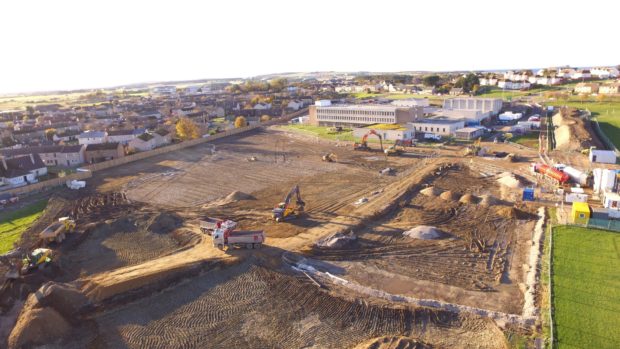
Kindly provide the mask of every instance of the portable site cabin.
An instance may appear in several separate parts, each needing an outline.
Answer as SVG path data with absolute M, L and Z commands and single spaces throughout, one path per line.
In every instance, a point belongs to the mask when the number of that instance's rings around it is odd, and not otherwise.
M 589 219 L 591 215 L 591 211 L 589 205 L 583 202 L 573 202 L 572 206 L 572 210 L 571 214 L 572 222 L 578 224 L 587 224 Z
M 591 148 L 590 150 L 589 157 L 590 163 L 604 163 L 615 164 L 616 162 L 616 155 L 614 151 L 606 150 L 599 150 Z
M 612 218 L 620 218 L 620 195 L 616 193 L 607 192 L 604 194 L 603 205 L 608 211 L 608 216 Z
M 523 189 L 522 198 L 523 201 L 535 201 L 535 192 L 534 188 L 530 187 L 529 188 L 525 188 Z

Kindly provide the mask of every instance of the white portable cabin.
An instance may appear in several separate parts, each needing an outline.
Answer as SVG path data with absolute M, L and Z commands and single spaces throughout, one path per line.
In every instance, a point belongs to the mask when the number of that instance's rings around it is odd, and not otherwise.
M 616 162 L 616 155 L 614 151 L 608 150 L 603 150 L 591 149 L 589 155 L 589 159 L 591 163 L 604 163 L 615 164 Z
M 607 208 L 609 217 L 616 218 L 620 218 L 620 196 L 616 193 L 605 193 L 603 203 L 603 207 Z
M 609 192 L 615 187 L 617 174 L 613 170 L 597 168 L 593 170 L 593 191 L 596 193 L 600 193 Z

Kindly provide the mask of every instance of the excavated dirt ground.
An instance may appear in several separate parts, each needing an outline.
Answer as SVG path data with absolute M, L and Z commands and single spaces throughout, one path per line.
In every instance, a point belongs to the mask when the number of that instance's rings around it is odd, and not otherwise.
M 307 278 L 282 264 L 283 251 L 297 251 L 339 266 L 355 281 L 391 292 L 421 298 L 432 298 L 517 313 L 522 299 L 518 286 L 527 238 L 532 231 L 528 214 L 512 212 L 512 203 L 503 203 L 508 210 L 457 202 L 462 194 L 502 196 L 494 178 L 485 177 L 463 165 L 446 151 L 445 157 L 384 157 L 381 153 L 355 152 L 346 146 L 271 129 L 217 141 L 214 154 L 211 145 L 200 146 L 95 173 L 88 190 L 76 197 L 58 199 L 45 216 L 48 221 L 69 213 L 78 220 L 78 229 L 60 246 L 52 245 L 58 255 L 52 269 L 12 283 L 0 296 L 3 314 L 16 314 L 28 295 L 48 280 L 66 283 L 85 296 L 89 305 L 70 317 L 71 330 L 68 336 L 52 336 L 54 345 L 65 348 L 80 347 L 240 347 L 391 348 L 462 347 L 505 348 L 503 334 L 491 320 L 423 308 L 410 308 L 355 294 L 335 287 L 320 290 Z M 238 220 L 241 229 L 265 229 L 268 238 L 263 249 L 219 251 L 211 246 L 211 238 L 199 232 L 197 220 L 206 216 Z M 270 219 L 270 211 L 298 183 L 308 212 L 299 219 L 277 224 Z M 328 234 L 352 231 L 360 238 L 353 245 L 339 250 L 316 250 L 313 243 Z M 433 225 L 450 234 L 454 239 L 413 241 L 402 237 L 402 232 L 421 224 Z M 452 194 L 428 198 L 418 192 L 429 185 Z M 321 162 L 321 154 L 334 151 L 339 157 L 336 163 Z M 396 169 L 396 176 L 381 176 L 378 171 L 388 166 Z M 364 196 L 369 201 L 359 206 L 353 203 Z M 446 170 L 446 163 L 461 167 Z M 24 338 L 13 332 L 11 339 Z M 29 314 L 21 314 L 20 320 L 28 319 Z M 522 220 L 506 219 L 517 215 Z M 258 161 L 245 160 L 254 155 Z M 28 235 L 34 241 L 34 229 Z

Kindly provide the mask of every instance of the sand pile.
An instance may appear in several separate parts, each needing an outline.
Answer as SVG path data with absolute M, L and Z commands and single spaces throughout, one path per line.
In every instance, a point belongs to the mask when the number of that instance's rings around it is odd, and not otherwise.
M 443 239 L 449 236 L 449 234 L 447 234 L 435 227 L 431 226 L 420 225 L 407 231 L 403 232 L 403 235 L 414 239 L 427 240 Z
M 165 213 L 161 213 L 155 217 L 152 222 L 147 229 L 152 232 L 158 234 L 164 234 L 169 233 L 181 226 L 182 220 L 178 216 L 170 214 Z
M 429 197 L 433 197 L 438 195 L 442 192 L 440 190 L 434 187 L 428 187 L 428 188 L 421 190 L 420 193 L 424 195 Z
M 54 342 L 68 334 L 71 329 L 70 324 L 54 309 L 50 307 L 42 307 L 37 298 L 36 293 L 29 296 L 16 323 L 9 336 L 8 341 L 8 348 L 18 348 L 49 344 Z
M 320 248 L 342 248 L 357 240 L 357 236 L 355 234 L 351 233 L 346 234 L 342 233 L 337 233 L 316 242 L 316 246 Z
M 486 194 L 481 196 L 480 195 L 480 200 L 479 204 L 483 206 L 490 206 L 494 205 L 497 201 L 498 200 L 491 195 Z
M 459 200 L 459 202 L 465 204 L 474 204 L 477 202 L 477 198 L 473 195 L 469 193 L 465 193 Z
M 515 178 L 512 174 L 509 174 L 505 175 L 500 175 L 500 178 L 496 180 L 500 183 L 500 184 L 513 189 L 521 188 L 522 186 L 519 180 Z
M 440 198 L 446 201 L 453 201 L 457 199 L 459 197 L 451 191 L 449 191 L 449 190 L 444 192 L 439 195 Z
M 238 191 L 234 191 L 224 198 L 225 201 L 232 202 L 243 200 L 253 200 L 255 199 L 252 195 L 248 194 Z

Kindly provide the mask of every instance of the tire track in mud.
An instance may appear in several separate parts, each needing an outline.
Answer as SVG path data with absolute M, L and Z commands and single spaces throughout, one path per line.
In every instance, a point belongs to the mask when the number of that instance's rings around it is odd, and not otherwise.
M 350 347 L 365 340 L 381 336 L 422 335 L 430 328 L 443 328 L 456 329 L 461 325 L 457 315 L 424 309 L 392 308 L 387 306 L 371 305 L 361 300 L 351 301 L 334 297 L 310 284 L 306 279 L 283 274 L 258 266 L 249 266 L 247 264 L 226 269 L 233 276 L 227 277 L 222 274 L 207 273 L 186 283 L 128 305 L 97 315 L 98 335 L 93 341 L 112 348 L 122 345 L 132 348 L 144 347 L 155 348 L 184 348 L 227 347 L 261 348 L 270 347 L 293 348 L 311 346 L 330 348 Z

